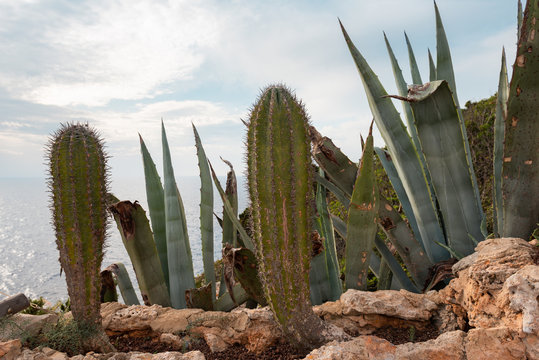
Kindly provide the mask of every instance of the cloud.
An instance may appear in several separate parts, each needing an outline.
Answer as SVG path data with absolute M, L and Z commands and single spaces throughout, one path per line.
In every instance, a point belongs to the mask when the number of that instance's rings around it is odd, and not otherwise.
M 39 21 L 34 27 L 42 27 L 41 37 L 32 39 L 38 50 L 30 48 L 23 44 L 19 45 L 17 38 L 0 38 L 1 43 L 7 43 L 11 56 L 18 57 L 41 55 L 31 62 L 4 69 L 0 74 L 0 85 L 9 91 L 12 96 L 36 103 L 61 106 L 70 105 L 103 106 L 113 99 L 141 99 L 154 97 L 167 91 L 165 84 L 188 78 L 203 60 L 199 50 L 218 41 L 219 16 L 199 4 L 188 1 L 172 2 L 138 1 L 121 0 L 117 1 L 99 1 L 82 3 L 70 16 L 63 17 L 60 9 L 53 13 L 53 21 L 47 22 L 32 10 L 21 5 L 9 12 L 13 16 L 33 16 Z

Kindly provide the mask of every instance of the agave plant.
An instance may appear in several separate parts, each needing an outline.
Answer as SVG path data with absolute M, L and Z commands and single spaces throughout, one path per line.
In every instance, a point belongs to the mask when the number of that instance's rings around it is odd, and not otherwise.
M 429 268 L 452 257 L 461 257 L 472 252 L 477 242 L 486 237 L 486 227 L 464 124 L 458 101 L 449 47 L 439 12 L 435 3 L 437 52 L 435 65 L 429 50 L 430 83 L 423 85 L 407 85 L 386 35 L 384 37 L 391 62 L 399 94 L 393 97 L 402 100 L 407 127 L 402 121 L 389 96 L 363 56 L 355 46 L 341 23 L 341 28 L 364 85 L 375 122 L 387 146 L 387 150 L 376 148 L 376 152 L 396 192 L 413 233 L 392 212 L 391 206 L 382 202 L 378 214 L 378 224 L 401 257 L 415 284 L 409 283 L 408 279 L 396 265 L 392 254 L 384 250 L 382 240 L 374 239 L 383 261 L 393 265 L 394 287 L 404 287 L 412 291 L 427 289 L 436 281 L 428 273 Z M 504 182 L 506 188 L 520 186 L 531 196 L 533 201 L 506 191 L 502 207 L 501 182 L 502 157 L 504 170 L 511 168 L 511 157 L 502 156 L 503 122 L 510 117 L 507 113 L 508 84 L 503 54 L 498 97 L 498 111 L 496 123 L 495 168 L 495 207 L 499 232 L 507 237 L 519 234 L 512 225 L 513 232 L 505 228 L 508 214 L 519 219 L 516 223 L 525 224 L 526 232 L 518 236 L 528 237 L 537 222 L 537 192 L 530 187 L 533 182 L 537 183 L 535 164 L 536 153 L 531 145 L 523 147 L 533 152 L 528 154 L 519 147 L 520 171 L 505 170 L 504 181 L 513 174 L 522 173 L 527 176 Z M 322 136 L 312 127 L 313 156 L 331 181 L 319 176 L 318 181 L 327 186 L 348 209 L 352 195 L 357 167 L 329 139 Z M 423 84 L 408 35 L 405 34 L 413 84 Z M 517 145 L 533 143 L 534 131 L 520 131 Z M 337 218 L 333 218 L 335 229 L 345 237 L 351 228 Z M 522 35 L 519 48 L 532 48 L 533 37 Z M 532 72 L 527 66 L 518 66 L 524 56 L 532 56 L 522 51 L 515 68 Z M 372 256 L 371 268 L 376 274 L 381 262 Z M 515 131 L 515 122 L 506 121 L 506 126 Z M 506 144 L 505 153 L 511 151 Z M 536 126 L 530 119 L 529 126 Z M 515 98 L 520 94 L 515 89 Z M 528 102 L 526 107 L 531 108 L 532 104 Z M 532 5 L 528 4 L 526 9 L 531 9 Z
M 233 184 L 227 187 L 227 193 L 223 190 L 206 156 L 198 132 L 193 124 L 193 129 L 199 164 L 201 183 L 201 197 L 200 210 L 202 253 L 206 284 L 200 288 L 195 288 L 193 265 L 184 207 L 175 179 L 165 128 L 162 123 L 163 166 L 164 182 L 162 183 L 154 162 L 142 138 L 140 140 L 146 183 L 146 189 L 151 225 L 145 212 L 139 204 L 128 201 L 118 201 L 110 208 L 116 221 L 126 248 L 133 264 L 143 299 L 145 304 L 158 304 L 177 308 L 198 307 L 210 310 L 228 310 L 246 301 L 255 290 L 250 289 L 257 286 L 256 273 L 245 274 L 238 270 L 234 270 L 242 280 L 239 284 L 229 286 L 230 291 L 226 293 L 227 285 L 221 282 L 219 297 L 216 299 L 216 283 L 214 267 L 213 230 L 213 188 L 212 177 L 224 204 L 223 229 L 223 244 L 237 242 L 247 247 L 246 251 L 253 251 L 252 243 L 237 219 L 237 194 L 233 190 Z M 227 178 L 235 179 L 232 167 Z M 236 230 L 240 235 L 240 239 L 236 241 Z

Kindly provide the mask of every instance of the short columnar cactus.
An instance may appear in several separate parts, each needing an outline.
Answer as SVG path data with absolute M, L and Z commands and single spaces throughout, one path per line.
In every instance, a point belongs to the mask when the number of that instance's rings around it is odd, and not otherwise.
M 310 301 L 309 280 L 309 271 L 311 256 L 311 223 L 313 207 L 313 176 L 311 162 L 308 120 L 304 107 L 287 88 L 279 85 L 267 87 L 262 93 L 253 108 L 249 119 L 247 139 L 248 183 L 250 194 L 254 227 L 253 231 L 260 274 L 265 295 L 276 319 L 291 342 L 300 348 L 312 348 L 321 343 L 326 325 L 313 313 Z
M 106 157 L 101 139 L 93 129 L 84 124 L 68 124 L 62 126 L 51 138 L 48 151 L 49 173 L 49 185 L 51 196 L 51 206 L 57 246 L 60 253 L 60 262 L 66 278 L 73 316 L 76 321 L 94 324 L 100 324 L 100 268 L 103 257 L 103 249 L 106 235 L 107 221 L 107 172 Z

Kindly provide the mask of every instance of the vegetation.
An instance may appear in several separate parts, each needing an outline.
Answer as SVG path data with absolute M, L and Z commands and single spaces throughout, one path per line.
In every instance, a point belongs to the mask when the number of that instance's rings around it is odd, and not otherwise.
M 107 185 L 107 173 L 106 158 L 101 140 L 95 131 L 85 124 L 63 125 L 50 141 L 48 158 L 50 179 L 49 184 L 51 195 L 51 207 L 62 269 L 65 273 L 74 318 L 79 322 L 100 323 L 100 270 L 106 233 L 107 217 L 106 205 Z
M 253 223 L 253 237 L 256 244 L 256 255 L 265 296 L 276 319 L 291 342 L 299 348 L 310 349 L 323 343 L 324 325 L 320 318 L 314 314 L 310 303 L 309 274 L 312 246 L 312 187 L 313 175 L 311 171 L 308 125 L 307 115 L 303 107 L 287 88 L 275 84 L 264 89 L 254 106 L 249 118 L 247 140 L 248 183 L 251 200 Z
M 48 158 L 50 179 L 49 184 L 51 195 L 51 206 L 57 246 L 59 250 L 61 266 L 65 274 L 74 322 L 75 326 L 83 328 L 100 328 L 101 321 L 100 308 L 100 300 L 101 280 L 100 271 L 106 234 L 107 220 L 107 200 L 108 189 L 106 157 L 101 139 L 93 129 L 81 124 L 68 124 L 61 127 L 50 140 Z M 103 340 L 93 345 L 103 350 L 113 349 L 103 333 Z

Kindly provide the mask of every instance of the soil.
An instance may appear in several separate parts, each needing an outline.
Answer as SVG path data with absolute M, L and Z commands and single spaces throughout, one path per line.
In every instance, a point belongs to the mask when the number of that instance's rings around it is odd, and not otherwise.
M 285 360 L 302 359 L 308 354 L 303 353 L 298 353 L 289 343 L 279 343 L 272 346 L 264 352 L 260 354 L 255 354 L 250 352 L 244 347 L 240 345 L 235 345 L 231 346 L 225 351 L 217 353 L 212 353 L 203 339 L 195 339 L 191 341 L 183 348 L 178 348 L 159 342 L 157 336 L 143 336 L 113 335 L 108 337 L 119 352 L 124 352 L 137 351 L 149 353 L 154 353 L 170 351 L 180 351 L 185 352 L 194 350 L 198 350 L 202 352 L 207 360 L 226 360 L 230 359 L 239 360 Z M 425 329 L 405 328 L 389 328 L 391 327 L 377 329 L 372 335 L 383 338 L 396 345 L 402 344 L 408 342 L 421 342 L 436 338 L 439 334 L 434 326 L 429 326 Z
M 227 350 L 217 353 L 212 353 L 210 349 L 203 339 L 198 339 L 190 342 L 189 346 L 183 349 L 179 349 L 159 342 L 157 337 L 146 336 L 136 337 L 121 335 L 109 336 L 110 341 L 116 348 L 118 352 L 124 352 L 137 351 L 149 353 L 154 353 L 170 351 L 180 351 L 184 352 L 198 350 L 202 352 L 207 360 L 226 360 L 230 359 L 239 360 L 285 360 L 302 359 L 308 354 L 303 353 L 299 353 L 291 346 L 287 343 L 276 344 L 268 348 L 265 352 L 258 354 L 251 353 L 244 347 L 240 345 L 236 345 L 230 346 Z

